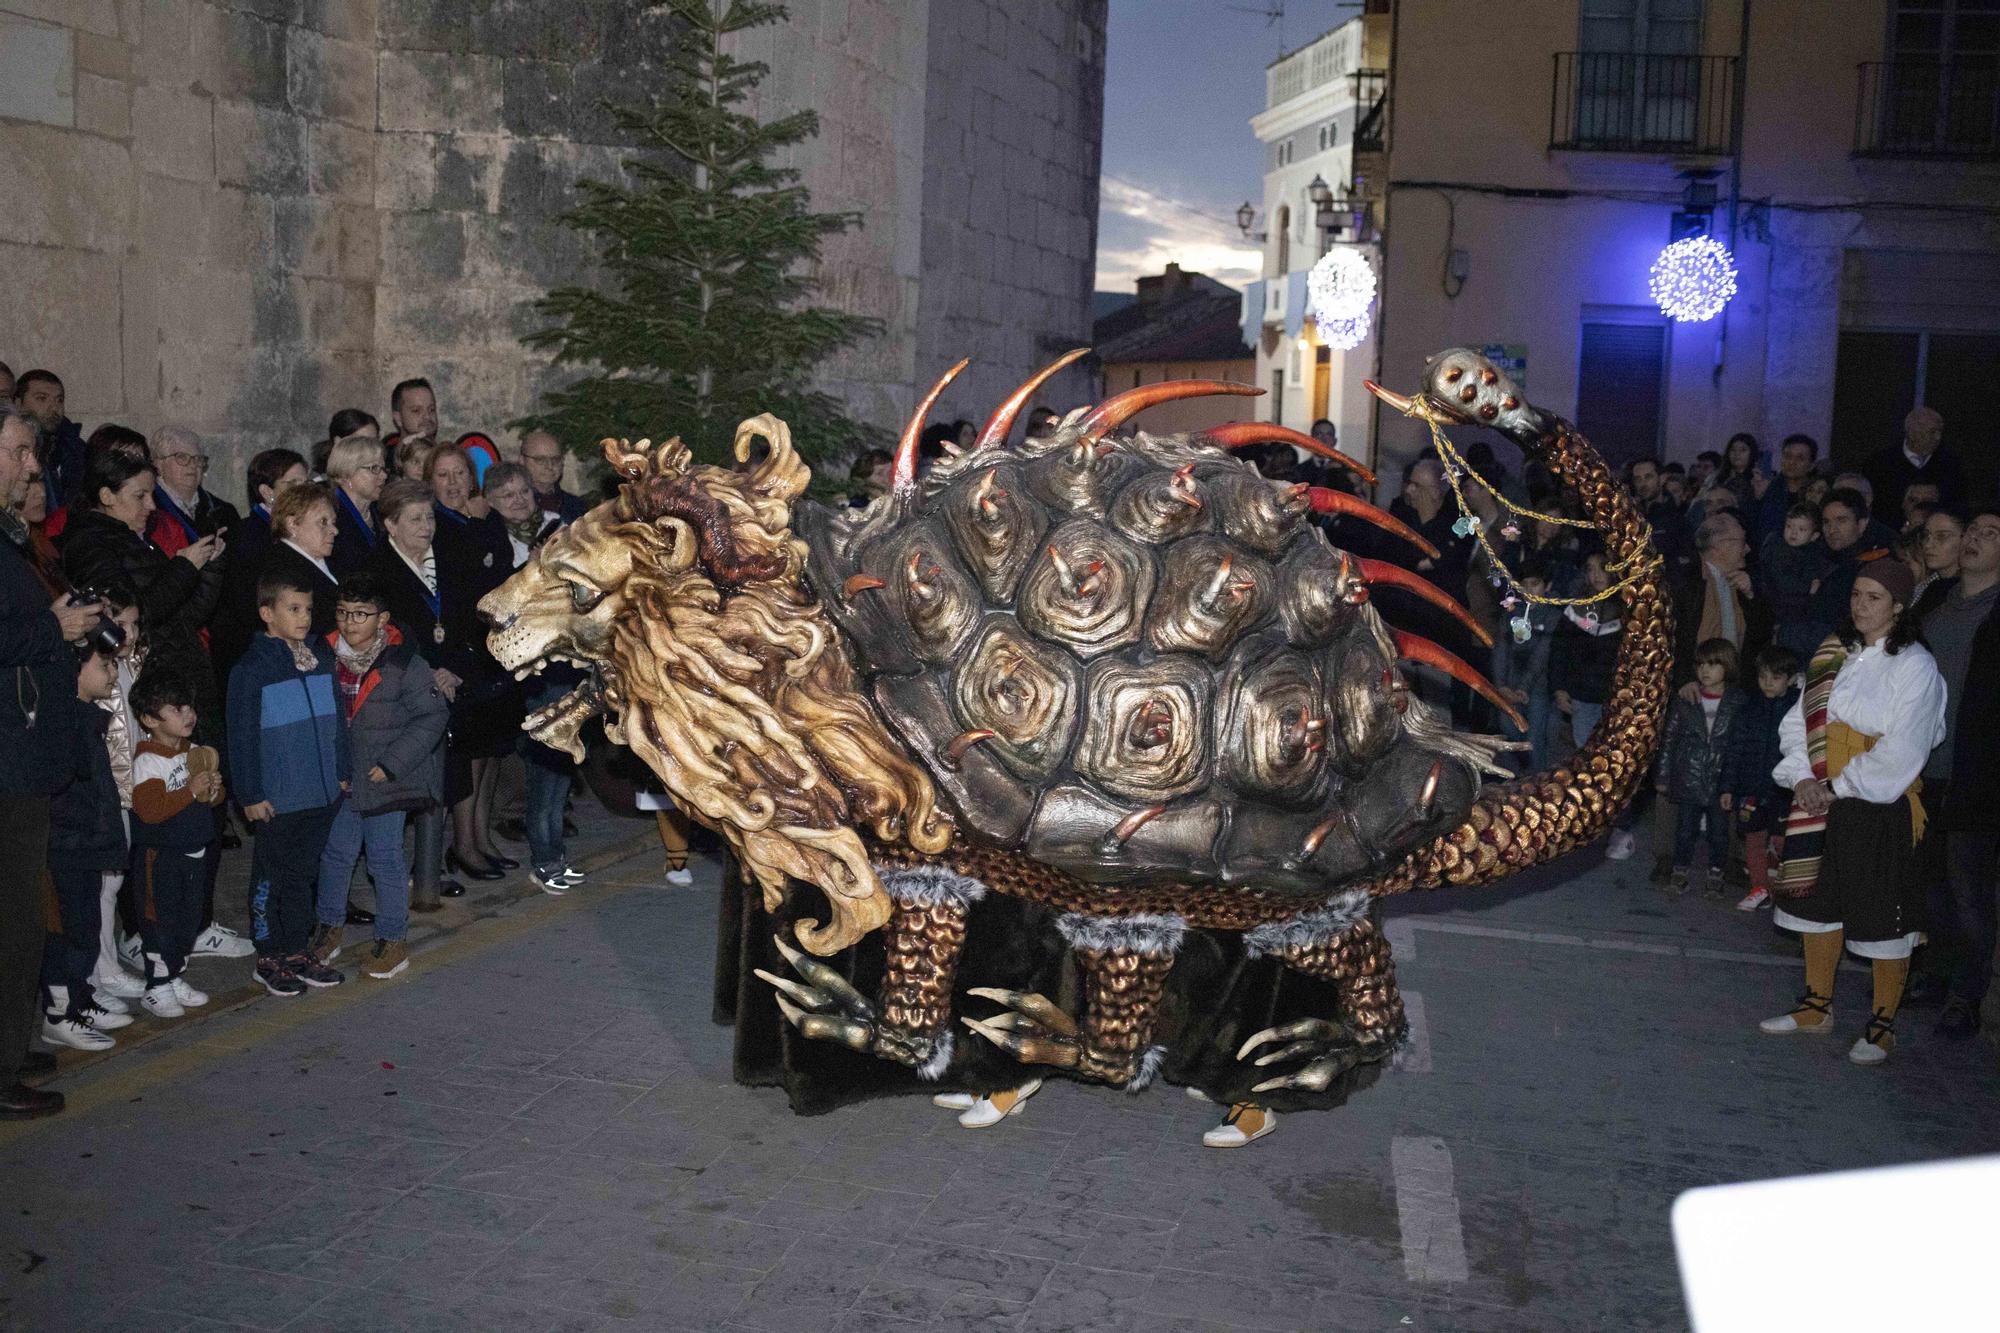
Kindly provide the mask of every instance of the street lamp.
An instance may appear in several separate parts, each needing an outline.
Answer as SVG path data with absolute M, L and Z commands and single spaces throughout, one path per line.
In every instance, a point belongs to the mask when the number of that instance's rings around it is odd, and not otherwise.
M 1254 240 L 1260 243 L 1267 239 L 1263 233 L 1253 234 L 1251 229 L 1256 219 L 1256 209 L 1247 199 L 1235 212 L 1235 218 L 1240 231 L 1244 238 Z

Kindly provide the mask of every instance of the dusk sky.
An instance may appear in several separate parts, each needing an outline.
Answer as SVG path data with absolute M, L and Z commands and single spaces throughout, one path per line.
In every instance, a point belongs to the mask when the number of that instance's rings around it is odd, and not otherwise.
M 1262 163 L 1248 120 L 1263 109 L 1264 71 L 1280 52 L 1280 25 L 1269 22 L 1263 11 L 1283 8 L 1282 48 L 1292 51 L 1360 12 L 1360 4 L 1326 0 L 1110 0 L 1102 184 L 1096 291 L 1131 292 L 1136 277 L 1161 271 L 1170 260 L 1239 287 L 1259 275 L 1259 249 L 1239 235 L 1233 213 L 1246 198 L 1262 207 Z

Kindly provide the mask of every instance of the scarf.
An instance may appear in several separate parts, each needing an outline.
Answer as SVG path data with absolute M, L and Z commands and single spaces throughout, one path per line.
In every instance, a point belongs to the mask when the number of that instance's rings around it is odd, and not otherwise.
M 506 530 L 512 538 L 532 550 L 536 545 L 546 516 L 537 510 L 527 518 L 518 522 L 505 522 Z
M 357 677 L 365 677 L 389 642 L 386 632 L 378 632 L 374 641 L 365 648 L 357 649 L 350 646 L 344 636 L 336 634 L 333 638 L 336 657 L 340 665 Z
M 1867 735 L 1839 721 L 1829 721 L 1828 711 L 1834 683 L 1848 656 L 1848 648 L 1833 634 L 1823 641 L 1808 666 L 1802 701 L 1806 730 L 1807 754 L 1815 779 L 1831 783 L 1854 757 L 1871 750 L 1880 737 Z M 1824 854 L 1827 811 L 1812 815 L 1795 803 L 1786 816 L 1783 840 L 1783 861 L 1770 886 L 1774 895 L 1781 898 L 1803 898 L 1816 887 Z M 1905 792 L 1912 809 L 1913 846 L 1921 839 L 1927 816 L 1920 798 L 1921 778 Z
M 295 668 L 302 672 L 316 671 L 319 667 L 318 658 L 307 642 L 279 639 L 290 651 Z

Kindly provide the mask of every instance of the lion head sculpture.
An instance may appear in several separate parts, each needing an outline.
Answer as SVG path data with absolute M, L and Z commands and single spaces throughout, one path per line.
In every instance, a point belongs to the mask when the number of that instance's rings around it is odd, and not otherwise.
M 734 471 L 695 465 L 682 443 L 603 441 L 606 459 L 624 481 L 619 494 L 552 537 L 518 573 L 479 604 L 493 626 L 488 645 L 501 666 L 522 679 L 552 662 L 570 662 L 591 672 L 583 686 L 527 719 L 525 729 L 543 743 L 581 758 L 580 727 L 602 712 L 612 739 L 630 746 L 664 781 L 675 804 L 726 838 L 775 910 L 790 878 L 819 886 L 830 904 L 832 920 L 805 935 L 812 951 L 827 955 L 852 944 L 888 919 L 889 900 L 856 829 L 933 854 L 947 848 L 954 832 L 927 775 L 903 752 L 859 695 L 834 629 L 800 585 L 804 546 L 791 535 L 788 511 L 810 479 L 783 423 L 766 414 L 741 424 L 735 456 L 747 465 L 759 439 L 766 447 L 756 464 Z

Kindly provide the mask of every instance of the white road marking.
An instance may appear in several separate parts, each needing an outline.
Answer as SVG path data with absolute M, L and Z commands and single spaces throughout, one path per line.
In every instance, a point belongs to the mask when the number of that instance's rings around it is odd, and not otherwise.
M 1397 1136 L 1392 1142 L 1392 1164 L 1405 1269 L 1410 1280 L 1421 1282 L 1462 1282 L 1470 1278 L 1450 1152 L 1441 1138 Z
M 1794 970 L 1800 966 L 1796 957 L 1726 950 L 1698 946 L 1605 937 L 1588 937 L 1564 933 L 1488 926 L 1456 921 L 1404 918 L 1410 928 L 1458 936 L 1512 940 L 1531 943 L 1713 961 L 1724 961 Z M 1397 948 L 1397 961 L 1402 962 L 1402 950 Z
M 1392 1056 L 1392 1068 L 1405 1073 L 1424 1074 L 1432 1072 L 1431 1053 L 1423 996 L 1419 993 L 1405 990 L 1402 994 L 1408 1028 L 1405 1044 Z

